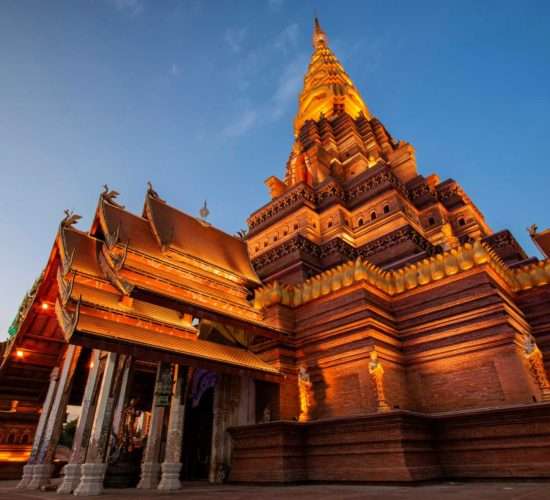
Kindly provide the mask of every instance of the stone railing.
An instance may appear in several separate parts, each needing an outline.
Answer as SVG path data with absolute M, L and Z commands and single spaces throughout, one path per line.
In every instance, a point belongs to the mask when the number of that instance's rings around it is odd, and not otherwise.
M 262 309 L 273 304 L 280 304 L 296 307 L 333 292 L 360 282 L 368 283 L 390 296 L 394 296 L 399 294 L 469 270 L 475 267 L 486 265 L 492 268 L 507 284 L 511 290 L 515 292 L 550 283 L 550 260 L 542 261 L 516 269 L 510 269 L 488 245 L 478 240 L 473 243 L 466 243 L 459 247 L 396 270 L 386 271 L 360 257 L 315 276 L 296 286 L 283 285 L 276 281 L 256 290 L 253 301 L 255 309 Z

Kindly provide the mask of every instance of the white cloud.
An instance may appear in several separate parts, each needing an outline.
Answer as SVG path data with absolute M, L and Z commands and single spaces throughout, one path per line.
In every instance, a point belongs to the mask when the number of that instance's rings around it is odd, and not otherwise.
M 276 36 L 274 43 L 274 47 L 285 52 L 290 49 L 295 48 L 297 44 L 299 35 L 299 28 L 298 24 L 294 23 L 294 24 L 289 25 Z
M 247 109 L 242 112 L 233 122 L 222 130 L 222 135 L 225 137 L 237 137 L 241 136 L 245 134 L 256 124 L 257 120 L 257 114 L 255 110 Z
M 172 63 L 169 73 L 173 76 L 176 77 L 180 75 L 181 73 L 181 69 L 178 64 L 174 63 Z
M 128 13 L 131 15 L 137 15 L 142 13 L 144 9 L 144 4 L 142 0 L 107 0 L 119 11 Z
M 268 0 L 268 6 L 270 10 L 275 11 L 276 11 L 280 10 L 284 2 L 284 0 Z
M 242 50 L 242 47 L 247 34 L 247 29 L 248 28 L 244 27 L 239 29 L 229 28 L 226 30 L 224 38 L 225 41 L 233 52 L 238 53 Z
M 307 65 L 307 56 L 304 52 L 298 55 L 284 67 L 279 78 L 277 86 L 271 100 L 271 108 L 270 112 L 271 118 L 275 120 L 281 117 L 288 109 L 291 104 L 297 102 L 298 96 L 303 84 L 303 80 Z

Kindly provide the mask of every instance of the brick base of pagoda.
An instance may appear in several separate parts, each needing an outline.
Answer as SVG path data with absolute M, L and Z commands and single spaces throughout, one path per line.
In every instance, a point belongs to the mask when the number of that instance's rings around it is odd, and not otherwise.
M 321 420 L 305 423 L 282 421 L 230 429 L 233 445 L 230 482 L 281 483 L 319 481 L 411 482 L 437 479 L 480 478 L 521 478 L 550 477 L 550 403 L 429 415 L 398 410 L 382 414 Z

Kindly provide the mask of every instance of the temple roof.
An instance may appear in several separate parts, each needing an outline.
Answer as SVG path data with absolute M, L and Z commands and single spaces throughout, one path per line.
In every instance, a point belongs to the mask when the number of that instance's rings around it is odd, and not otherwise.
M 177 310 L 135 298 L 124 299 L 117 288 L 105 277 L 101 261 L 106 243 L 71 227 L 61 226 L 58 241 L 62 263 L 57 274 L 58 298 L 55 308 L 57 319 L 67 342 L 109 350 L 129 350 L 134 353 L 140 352 L 149 359 L 162 359 L 168 355 L 172 360 L 199 366 L 208 365 L 223 371 L 235 369 L 255 372 L 258 376 L 278 377 L 278 371 L 246 349 L 216 343 L 199 339 L 197 330 L 183 314 Z M 131 228 L 127 231 L 121 224 L 118 234 L 128 236 L 141 225 L 138 221 L 143 219 L 135 217 L 130 224 Z M 125 211 L 111 205 L 112 213 L 108 210 L 107 220 L 114 213 L 120 214 Z M 117 220 L 117 224 L 124 219 L 124 215 Z
M 199 260 L 207 262 L 226 271 L 232 272 L 244 278 L 249 282 L 259 285 L 260 281 L 251 265 L 245 240 L 230 235 L 214 227 L 206 222 L 195 218 L 178 210 L 148 193 L 145 204 L 146 215 L 151 224 L 153 232 L 161 247 L 169 247 L 177 252 L 181 252 Z
M 54 312 L 54 305 L 57 295 L 56 275 L 60 262 L 58 239 L 57 237 L 44 270 L 30 301 L 23 312 L 14 335 L 9 340 L 0 359 L 0 400 L 17 401 L 32 405 L 39 404 L 43 398 L 49 382 L 49 376 L 52 368 L 57 366 L 66 346 L 66 342 L 60 329 Z
M 196 265 L 216 269 L 219 274 L 228 274 L 248 285 L 259 285 L 260 281 L 251 264 L 246 244 L 243 240 L 228 234 L 169 205 L 150 189 L 146 194 L 143 216 L 133 214 L 111 200 L 100 197 L 96 216 L 91 232 L 95 236 L 99 227 L 103 231 L 106 242 L 110 247 L 118 243 L 126 244 L 133 250 L 163 261 L 174 263 L 179 260 L 194 261 Z
M 294 131 L 296 138 L 302 126 L 308 120 L 319 120 L 323 115 L 329 118 L 342 112 L 347 112 L 350 116 L 355 117 L 361 113 L 370 119 L 370 113 L 359 92 L 335 55 L 328 45 L 328 39 L 316 17 L 314 26 L 313 43 L 314 50 L 304 80 L 304 86 L 299 98 L 299 108 L 294 123 Z
M 163 360 L 162 354 L 171 356 L 174 361 L 178 360 L 182 363 L 200 366 L 211 363 L 213 368 L 226 369 L 233 367 L 243 370 L 254 372 L 259 372 L 275 377 L 280 376 L 279 371 L 248 350 L 240 348 L 195 338 L 173 335 L 138 326 L 121 323 L 114 318 L 97 317 L 80 312 L 77 322 L 73 329 L 66 331 L 68 342 L 91 346 L 102 345 L 108 349 L 125 351 L 125 345 L 131 345 L 133 352 L 140 347 L 146 350 L 148 359 L 154 359 Z

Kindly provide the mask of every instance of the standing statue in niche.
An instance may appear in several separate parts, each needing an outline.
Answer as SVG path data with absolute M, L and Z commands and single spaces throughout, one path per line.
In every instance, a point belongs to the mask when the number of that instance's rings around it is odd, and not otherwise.
M 524 337 L 523 346 L 524 354 L 529 364 L 529 367 L 541 390 L 542 398 L 543 401 L 550 401 L 550 383 L 548 379 L 544 365 L 542 352 L 539 349 L 533 336 L 529 334 Z
M 377 403 L 377 412 L 383 412 L 388 411 L 391 409 L 385 398 L 383 380 L 384 374 L 384 370 L 380 361 L 378 358 L 378 353 L 374 350 L 370 352 L 369 373 L 371 375 L 375 388 Z
M 301 366 L 299 370 L 298 377 L 299 394 L 300 402 L 300 412 L 298 420 L 301 421 L 306 421 L 310 419 L 310 412 L 312 404 L 312 383 L 309 375 L 305 367 Z
M 137 409 L 137 402 L 135 398 L 132 398 L 125 409 L 123 410 L 119 432 L 118 440 L 126 451 L 131 453 L 136 445 L 137 440 L 139 440 L 139 434 L 137 431 L 137 420 L 141 413 L 141 411 Z
M 138 429 L 139 418 L 141 415 L 141 411 L 137 409 L 137 400 L 132 398 L 122 412 L 118 431 L 114 438 L 110 455 L 109 463 L 116 463 L 121 459 L 125 459 L 128 455 L 133 453 L 135 449 L 142 447 L 142 438 L 141 433 Z

